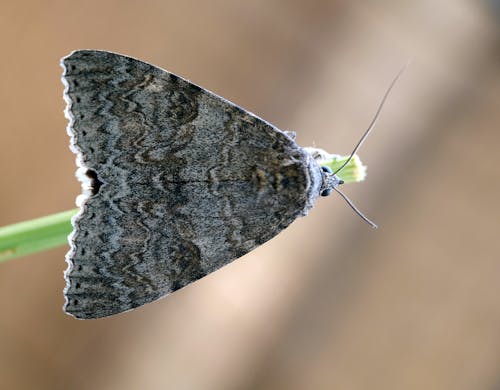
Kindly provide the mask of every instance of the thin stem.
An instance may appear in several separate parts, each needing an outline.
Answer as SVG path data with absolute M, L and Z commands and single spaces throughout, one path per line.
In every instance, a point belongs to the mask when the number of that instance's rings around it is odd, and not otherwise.
M 71 217 L 77 213 L 78 209 L 74 209 L 44 217 L 18 223 L 0 228 L 0 262 L 15 258 L 21 256 L 53 248 L 64 245 L 68 243 L 67 237 L 72 230 Z

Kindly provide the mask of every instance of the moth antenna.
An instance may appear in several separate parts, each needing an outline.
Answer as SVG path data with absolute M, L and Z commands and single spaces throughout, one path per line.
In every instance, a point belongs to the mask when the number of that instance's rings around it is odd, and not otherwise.
M 399 78 L 409 65 L 411 61 L 408 61 L 399 71 L 398 73 L 392 81 L 386 91 L 371 122 L 367 129 L 362 136 L 354 148 L 349 157 L 334 173 L 335 175 L 342 170 L 350 161 L 361 146 L 367 137 L 371 132 L 373 130 L 378 119 L 381 111 L 386 101 L 389 94 Z
M 358 209 L 356 207 L 350 200 L 348 197 L 335 187 L 333 189 L 338 193 L 357 214 L 359 216 L 373 228 L 378 228 L 378 226 L 370 220 Z

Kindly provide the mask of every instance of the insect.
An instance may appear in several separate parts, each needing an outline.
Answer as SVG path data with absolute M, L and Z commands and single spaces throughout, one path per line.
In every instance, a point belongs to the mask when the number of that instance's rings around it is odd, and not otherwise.
M 343 183 L 334 171 L 319 164 L 313 155 L 316 150 L 297 146 L 293 134 L 281 131 L 267 122 L 220 97 L 171 73 L 133 58 L 105 51 L 79 50 L 62 59 L 70 147 L 77 157 L 77 177 L 82 183 L 83 193 L 76 199 L 81 211 L 72 220 L 74 229 L 69 238 L 71 248 L 66 257 L 67 262 L 64 310 L 75 317 L 85 319 L 104 317 L 129 310 L 162 297 L 199 279 L 247 253 L 275 236 L 298 217 L 306 215 L 320 195 L 328 195 Z M 351 159 L 372 128 L 395 79 L 386 93 L 373 121 L 351 154 Z M 351 202 L 341 194 L 356 211 Z

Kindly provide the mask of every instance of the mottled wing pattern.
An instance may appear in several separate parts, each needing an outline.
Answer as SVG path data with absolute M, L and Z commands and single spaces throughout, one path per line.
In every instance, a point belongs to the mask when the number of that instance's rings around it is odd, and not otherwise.
M 307 209 L 311 190 L 310 157 L 286 135 L 262 120 L 217 96 L 170 73 L 129 57 L 102 51 L 77 51 L 62 60 L 72 150 L 77 154 L 80 178 L 87 187 L 79 214 L 73 220 L 74 230 L 70 238 L 71 248 L 67 258 L 65 311 L 78 318 L 97 318 L 122 312 L 147 303 L 185 286 L 241 256 L 273 237 Z

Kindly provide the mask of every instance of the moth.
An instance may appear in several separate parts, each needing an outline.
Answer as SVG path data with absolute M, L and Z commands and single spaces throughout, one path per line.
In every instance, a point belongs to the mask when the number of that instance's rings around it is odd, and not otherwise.
M 320 195 L 327 195 L 343 183 L 335 173 L 318 163 L 318 150 L 297 146 L 292 133 L 284 132 L 240 107 L 176 75 L 136 59 L 106 51 L 78 50 L 61 60 L 71 150 L 76 154 L 77 176 L 82 183 L 83 193 L 76 199 L 81 211 L 71 220 L 74 228 L 69 238 L 70 249 L 66 257 L 67 263 L 64 311 L 77 318 L 85 319 L 104 317 L 127 311 L 165 296 L 199 279 L 247 253 L 277 235 L 298 217 L 306 215 Z

